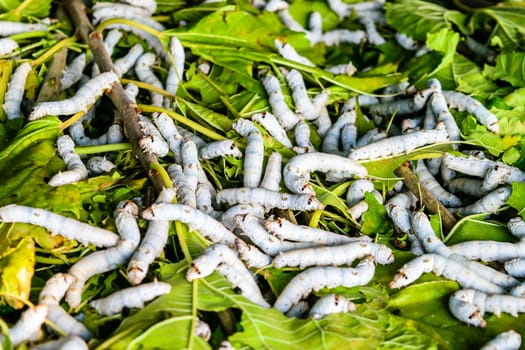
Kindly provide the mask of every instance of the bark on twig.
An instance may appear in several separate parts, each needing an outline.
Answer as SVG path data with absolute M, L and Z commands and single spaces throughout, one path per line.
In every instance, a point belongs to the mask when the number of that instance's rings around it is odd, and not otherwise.
M 108 95 L 117 110 L 117 114 L 123 125 L 125 133 L 132 146 L 133 151 L 146 171 L 157 192 L 160 192 L 165 185 L 163 181 L 156 170 L 152 169 L 151 164 L 158 163 L 156 156 L 150 153 L 144 152 L 139 145 L 139 140 L 144 136 L 138 121 L 136 107 L 129 99 L 120 83 L 115 83 L 111 91 Z M 86 7 L 81 0 L 64 0 L 62 3 L 76 29 L 78 34 L 83 41 L 87 43 L 93 55 L 94 60 L 101 72 L 114 71 L 113 63 L 104 46 L 102 35 L 100 32 L 96 32 L 86 14 Z
M 422 201 L 426 208 L 433 214 L 440 214 L 444 231 L 449 232 L 456 223 L 457 221 L 455 217 L 425 188 L 421 185 L 417 177 L 410 169 L 407 162 L 399 167 L 394 171 L 395 175 L 403 179 L 404 185 Z

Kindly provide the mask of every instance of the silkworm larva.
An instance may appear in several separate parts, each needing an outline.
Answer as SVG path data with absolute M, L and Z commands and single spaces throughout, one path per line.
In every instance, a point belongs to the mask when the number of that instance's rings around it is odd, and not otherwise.
M 367 236 L 351 237 L 307 226 L 294 224 L 287 220 L 280 217 L 274 220 L 267 220 L 264 222 L 264 226 L 267 230 L 283 240 L 313 243 L 317 245 L 324 245 L 331 246 L 359 241 L 360 242 L 369 242 L 370 238 Z
M 372 18 L 369 17 L 366 12 L 361 12 L 359 19 L 361 23 L 365 28 L 366 34 L 366 38 L 369 43 L 377 46 L 382 45 L 386 42 L 385 40 L 379 33 Z
M 339 147 L 341 136 L 341 132 L 342 128 L 346 125 L 354 125 L 356 118 L 356 114 L 355 110 L 349 110 L 349 111 L 342 113 L 334 123 L 330 127 L 325 134 L 323 138 L 322 147 L 322 151 L 326 153 L 337 154 L 343 155 L 343 152 L 340 151 Z
M 327 0 L 327 3 L 330 9 L 338 15 L 340 21 L 344 18 L 349 16 L 351 9 L 348 4 L 340 0 Z
M 485 195 L 487 193 L 483 191 L 482 192 L 481 187 L 483 181 L 479 179 L 469 178 L 461 177 L 463 178 L 455 178 L 448 182 L 447 186 L 450 191 L 454 193 L 460 192 L 468 195 L 474 197 L 479 198 Z
M 77 320 L 67 312 L 58 304 L 46 304 L 48 307 L 48 311 L 47 318 L 61 333 L 66 335 L 77 336 L 87 341 L 92 338 L 92 334 L 86 327 L 86 326 Z
M 309 30 L 306 32 L 306 36 L 312 45 L 319 43 L 322 39 L 323 24 L 322 22 L 323 18 L 320 12 L 316 11 L 312 11 L 308 17 L 308 26 Z
M 269 112 L 263 112 L 261 113 L 256 113 L 251 116 L 252 120 L 260 124 L 272 137 L 283 145 L 288 148 L 292 148 L 292 144 L 284 128 L 273 114 Z
M 283 173 L 283 177 L 286 187 L 292 192 L 297 193 L 314 194 L 313 190 L 309 182 L 311 172 L 319 171 L 327 173 L 326 180 L 332 182 L 338 182 L 348 178 L 356 177 L 361 178 L 366 177 L 368 173 L 365 167 L 353 160 L 345 157 L 327 153 L 315 152 L 296 155 L 288 161 L 284 167 Z
M 499 163 L 485 159 L 471 158 L 467 158 L 453 155 L 449 153 L 443 153 L 442 160 L 445 166 L 450 169 L 456 171 L 472 176 L 484 178 L 488 170 L 495 166 L 495 165 Z M 501 165 L 505 165 L 502 162 Z
M 210 326 L 199 318 L 197 318 L 195 324 L 195 335 L 202 338 L 206 341 L 207 341 L 211 338 L 212 332 Z
M 152 300 L 171 291 L 171 285 L 167 283 L 154 281 L 156 282 L 143 284 L 134 287 L 128 288 L 115 292 L 104 298 L 91 301 L 89 305 L 96 309 L 99 314 L 109 316 L 119 313 L 125 308 L 144 308 L 144 303 Z
M 384 139 L 388 136 L 386 132 L 382 131 L 377 128 L 375 128 L 368 131 L 360 137 L 358 138 L 356 142 L 356 146 L 357 148 L 365 146 L 379 141 Z
M 355 268 L 347 267 L 348 268 L 334 267 L 314 267 L 306 270 L 300 273 L 293 278 L 278 297 L 273 307 L 284 313 L 288 311 L 292 306 L 308 295 L 313 291 L 318 291 L 325 287 L 329 289 L 341 286 L 348 288 L 356 286 L 360 286 L 368 284 L 373 277 L 375 270 L 375 266 L 372 257 L 367 257 L 360 262 Z
M 199 176 L 200 168 L 200 162 L 198 156 L 198 151 L 196 146 L 194 142 L 188 139 L 184 139 L 181 147 L 182 165 L 185 178 L 188 185 L 193 192 L 197 191 L 196 190 Z
M 47 115 L 69 115 L 77 113 L 81 111 L 87 111 L 87 107 L 95 102 L 95 100 L 107 90 L 111 88 L 111 85 L 119 80 L 118 76 L 112 72 L 106 72 L 97 76 L 90 80 L 85 84 L 81 86 L 74 96 L 66 100 L 38 103 L 34 108 L 28 119 L 33 120 L 39 119 Z
M 52 305 L 59 305 L 60 300 L 62 299 L 70 286 L 74 282 L 74 277 L 66 273 L 57 273 L 47 280 L 45 285 L 42 289 L 39 295 L 39 303 L 43 304 Z
M 232 231 L 234 230 L 236 226 L 233 220 L 235 216 L 249 214 L 258 218 L 264 218 L 264 207 L 260 205 L 244 204 L 240 204 L 232 206 L 222 213 L 220 218 L 220 222 L 228 229 Z
M 419 161 L 417 165 L 416 172 L 419 178 L 420 183 L 438 200 L 446 207 L 457 207 L 462 204 L 461 200 L 456 196 L 449 192 L 444 189 L 441 185 L 433 176 L 428 169 L 423 161 Z
M 272 257 L 264 253 L 255 246 L 250 244 L 246 243 L 240 239 L 235 240 L 235 247 L 238 254 L 240 258 L 248 267 L 253 268 L 263 268 L 270 265 L 272 260 Z
M 318 118 L 318 110 L 314 106 L 308 95 L 302 74 L 294 69 L 292 69 L 286 73 L 285 77 L 292 93 L 292 98 L 295 104 L 296 112 L 300 114 L 307 120 L 312 120 Z
M 300 318 L 308 311 L 310 307 L 307 301 L 300 301 L 294 305 L 286 312 L 286 316 L 289 318 Z
M 456 281 L 464 288 L 473 288 L 484 291 L 488 293 L 504 293 L 503 288 L 487 280 L 462 264 L 437 254 L 424 254 L 413 259 L 401 267 L 390 283 L 390 288 L 400 288 L 413 282 L 419 278 L 422 274 L 431 272 L 439 276 L 442 276 L 448 279 Z
M 104 157 L 99 156 L 95 156 L 90 158 L 87 162 L 86 166 L 88 170 L 88 172 L 92 175 L 98 175 L 109 172 L 116 168 L 115 164 L 109 160 Z
M 281 174 L 282 162 L 282 155 L 278 152 L 272 152 L 268 158 L 264 175 L 260 184 L 260 187 L 269 190 L 277 192 L 281 191 L 280 190 L 280 184 L 282 176 Z
M 133 33 L 134 34 L 145 41 L 148 45 L 151 48 L 161 57 L 166 61 L 169 62 L 170 59 L 165 49 L 164 48 L 164 44 L 155 36 L 137 27 L 130 25 L 118 23 L 107 25 L 106 29 L 119 29 L 124 31 Z
M 325 43 L 326 46 L 336 46 L 342 43 L 355 44 L 359 44 L 366 40 L 366 34 L 364 31 L 360 30 L 351 31 L 346 29 L 336 29 L 323 33 L 321 41 Z
M 10 328 L 8 333 L 10 341 L 13 346 L 16 346 L 25 341 L 30 339 L 33 334 L 39 332 L 46 318 L 48 311 L 48 306 L 43 304 L 39 304 L 24 311 L 21 315 L 20 319 Z M 3 343 L 5 339 L 4 335 L 0 335 L 0 341 Z
M 215 188 L 211 184 L 209 181 L 201 182 L 199 181 L 197 188 L 195 192 L 196 202 L 196 207 L 200 210 L 209 215 L 215 218 L 219 218 L 222 213 L 215 210 L 213 206 L 213 202 L 215 202 L 216 192 Z
M 14 40 L 10 38 L 0 38 L 0 56 L 6 55 L 11 53 L 19 47 L 17 42 Z
M 114 61 L 114 70 L 119 77 L 123 76 L 136 64 L 138 59 L 143 55 L 144 51 L 143 47 L 139 44 L 135 44 L 135 45 L 131 47 L 126 55 Z
M 273 259 L 272 265 L 276 268 L 281 268 L 287 266 L 297 266 L 301 269 L 311 266 L 329 266 L 350 265 L 356 260 L 369 255 L 373 256 L 376 263 L 383 264 L 390 264 L 395 260 L 391 249 L 383 245 L 370 242 L 352 242 L 340 245 L 325 247 L 316 247 L 293 250 L 282 252 Z
M 158 220 L 148 222 L 148 227 L 139 246 L 130 259 L 127 268 L 127 274 L 130 281 L 134 286 L 142 282 L 148 272 L 149 266 L 158 256 L 160 256 L 168 239 L 169 221 Z M 175 195 L 173 189 L 164 188 L 159 195 L 156 201 L 158 203 L 171 203 Z
M 366 200 L 362 200 L 348 208 L 347 211 L 354 220 L 359 220 L 362 215 L 366 212 L 367 212 L 369 208 L 369 204 Z M 383 204 L 383 197 L 382 195 L 379 191 L 375 190 L 370 193 L 376 198 L 376 200 L 381 204 Z
M 22 101 L 27 78 L 32 68 L 29 63 L 25 62 L 18 66 L 10 78 L 8 86 L 4 98 L 3 108 L 7 118 L 10 120 L 22 117 L 21 112 L 21 105 Z
M 429 87 L 429 88 L 419 91 L 411 98 L 397 100 L 374 104 L 370 105 L 369 109 L 371 113 L 385 116 L 389 116 L 393 114 L 399 115 L 403 115 L 416 113 L 423 109 L 428 99 L 435 90 L 433 87 Z
M 118 18 L 123 18 L 140 23 L 157 31 L 164 31 L 165 27 L 161 24 L 152 18 L 150 16 L 148 11 L 141 8 L 112 2 L 110 6 L 105 6 L 104 3 L 97 2 L 93 7 L 93 23 L 96 24 L 109 19 Z
M 34 32 L 39 31 L 43 31 L 48 32 L 48 26 L 43 23 L 26 23 L 10 21 L 0 21 L 0 37 L 10 36 L 16 34 Z
M 105 133 L 96 138 L 91 138 L 85 135 L 84 127 L 81 122 L 77 122 L 70 127 L 69 130 L 70 135 L 77 145 L 84 146 L 92 146 L 110 144 L 122 142 L 124 138 L 123 129 L 121 125 L 117 123 L 112 124 Z
M 501 333 L 497 336 L 488 342 L 483 345 L 479 350 L 518 350 L 521 345 L 521 336 L 517 331 L 512 330 L 505 332 Z
M 168 145 L 155 125 L 147 118 L 139 114 L 138 116 L 138 122 L 141 128 L 143 135 L 141 139 L 139 140 L 139 144 L 143 151 L 161 157 L 165 156 L 169 151 L 169 147 Z
M 419 44 L 419 43 L 412 38 L 405 34 L 404 33 L 396 32 L 395 37 L 397 43 L 406 50 L 410 51 L 414 51 L 418 49 L 420 45 Z
M 335 75 L 345 75 L 352 76 L 357 72 L 357 68 L 353 65 L 351 61 L 350 62 L 345 64 L 345 63 L 332 66 L 325 68 L 325 72 L 326 71 Z
M 488 130 L 495 133 L 499 133 L 499 121 L 497 117 L 487 109 L 478 101 L 471 97 L 462 93 L 454 91 L 443 91 L 443 94 L 450 108 L 454 108 L 460 111 L 466 111 L 474 115 L 479 122 L 485 126 L 486 126 Z
M 166 90 L 170 95 L 175 96 L 179 86 L 180 81 L 183 79 L 185 58 L 185 54 L 183 46 L 180 42 L 176 37 L 172 37 L 169 44 L 170 52 L 173 57 L 174 61 L 174 65 L 170 64 L 169 66 L 168 73 L 166 80 Z M 165 107 L 169 108 L 169 100 L 165 98 Z
M 286 1 L 280 0 L 270 0 L 264 7 L 265 11 L 273 12 L 277 13 L 280 18 L 282 23 L 289 29 L 293 31 L 302 32 L 307 32 L 291 15 L 288 10 L 289 5 Z
M 74 58 L 67 67 L 63 70 L 62 75 L 60 79 L 61 88 L 64 90 L 72 86 L 79 81 L 85 68 L 87 63 L 86 60 L 86 53 L 82 53 Z
M 343 153 L 345 155 L 349 153 L 355 146 L 356 148 L 357 138 L 357 127 L 353 124 L 345 124 L 341 130 L 341 142 Z
M 151 66 L 153 66 L 156 60 L 156 55 L 150 52 L 146 52 L 139 57 L 135 64 L 135 72 L 139 80 L 160 89 L 164 88 L 160 80 L 155 75 L 151 69 Z M 151 104 L 158 107 L 162 107 L 164 97 L 159 93 L 150 90 Z
M 175 162 L 179 164 L 182 162 L 181 149 L 181 145 L 183 141 L 183 137 L 176 126 L 171 118 L 165 113 L 153 113 L 152 116 L 153 121 L 164 138 L 168 144 L 169 148 L 173 153 Z
M 374 191 L 374 184 L 370 180 L 366 180 L 362 179 L 363 180 L 356 180 L 352 182 L 348 189 L 346 199 L 348 205 L 351 206 L 357 203 L 365 198 L 365 193 Z
M 244 156 L 243 169 L 243 183 L 245 187 L 253 188 L 258 187 L 262 176 L 262 166 L 264 158 L 264 145 L 261 133 L 259 131 L 251 121 L 241 118 L 232 125 L 232 128 L 240 134 L 247 137 L 247 143 Z
M 410 209 L 414 209 L 417 205 L 418 199 L 413 193 L 409 192 L 403 192 L 395 195 L 388 200 L 385 205 L 387 214 L 391 219 L 396 227 L 403 232 L 408 234 L 412 234 L 411 229 L 412 228 L 410 218 Z
M 314 195 L 310 195 L 302 194 L 296 195 L 268 190 L 260 188 L 245 188 L 225 189 L 219 192 L 216 199 L 218 203 L 227 203 L 228 205 L 245 204 L 262 205 L 268 211 L 273 208 L 307 211 L 314 210 L 319 210 L 323 208 L 323 206 Z
M 525 237 L 525 222 L 520 216 L 512 218 L 507 222 L 507 227 L 511 234 L 520 239 L 521 239 Z
M 507 183 L 507 178 L 511 177 L 512 168 L 507 166 L 503 167 L 499 166 L 500 165 L 496 165 L 487 171 L 482 183 L 481 188 L 482 192 L 488 192 L 496 189 L 499 185 Z
M 377 97 L 368 95 L 356 95 L 358 96 L 353 96 L 351 97 L 346 101 L 341 109 L 341 112 L 344 113 L 353 110 L 355 110 L 357 105 L 361 107 L 371 107 L 371 106 L 379 104 L 381 102 Z
M 496 55 L 495 51 L 494 51 L 485 45 L 477 41 L 472 37 L 470 36 L 466 36 L 465 41 L 465 43 L 469 49 L 479 57 L 483 57 L 484 58 L 489 62 L 493 62 Z
M 475 202 L 469 205 L 464 207 L 454 208 L 450 208 L 450 212 L 464 216 L 481 213 L 496 213 L 499 209 L 505 205 L 512 191 L 511 187 L 501 187 L 487 194 L 482 198 Z
M 284 99 L 283 93 L 278 79 L 272 74 L 268 74 L 262 79 L 262 83 L 264 88 L 267 93 L 272 111 L 274 115 L 279 121 L 282 126 L 285 130 L 289 130 L 293 128 L 299 120 L 299 117 L 289 108 Z
M 81 222 L 74 219 L 62 216 L 43 209 L 12 204 L 0 208 L 0 222 L 22 222 L 43 227 L 52 233 L 52 235 L 60 235 L 68 239 L 75 240 L 85 245 L 90 244 L 100 247 L 108 247 L 115 246 L 119 239 L 117 235 L 110 231 Z
M 310 141 L 310 128 L 306 122 L 301 119 L 294 128 L 294 134 L 295 142 L 297 146 L 293 148 L 296 153 L 301 153 L 316 152 L 316 151 L 313 145 Z
M 142 8 L 146 10 L 151 15 L 155 12 L 157 4 L 156 5 L 156 0 L 120 0 L 132 6 Z
M 104 36 L 104 47 L 109 56 L 112 56 L 113 54 L 114 49 L 122 37 L 123 33 L 116 29 L 112 29 L 108 34 Z M 100 71 L 99 67 L 95 63 L 92 68 L 92 72 L 91 76 L 93 77 L 99 75 Z
M 142 215 L 144 219 L 151 220 L 176 220 L 187 224 L 191 230 L 197 231 L 214 242 L 218 242 L 233 246 L 236 236 L 222 224 L 210 216 L 197 209 L 185 205 L 164 203 L 157 203 L 143 211 Z
M 506 261 L 505 262 L 505 266 L 504 264 L 505 269 L 509 275 L 519 278 L 521 278 L 525 277 L 525 257 L 521 257 L 523 258 L 516 258 Z
M 324 137 L 324 136 L 331 126 L 332 122 L 326 106 L 322 106 L 320 109 L 320 113 L 318 118 L 313 121 L 317 128 L 317 132 L 319 136 Z M 315 103 L 315 99 L 314 97 L 314 101 Z
M 39 344 L 31 347 L 30 350 L 89 350 L 88 346 L 85 341 L 81 338 L 77 336 L 69 335 L 71 336 L 67 336 L 61 337 L 55 340 Z
M 479 241 L 469 241 L 463 242 L 450 246 L 452 252 L 466 257 L 471 260 L 479 260 L 487 262 L 494 261 L 505 261 L 516 258 L 525 258 L 525 252 L 524 248 L 525 242 L 521 242 L 514 243 L 485 240 Z
M 281 56 L 286 59 L 305 65 L 314 67 L 316 65 L 307 58 L 299 54 L 293 46 L 288 43 L 283 43 L 278 39 L 274 39 L 274 45 L 278 51 Z
M 509 290 L 509 295 L 515 296 L 523 298 L 525 297 L 525 282 L 521 282 Z
M 355 311 L 356 307 L 355 304 L 343 296 L 335 294 L 329 294 L 322 297 L 314 303 L 309 312 L 308 316 L 316 319 L 320 319 L 329 314 L 339 313 L 343 312 L 344 313 L 348 312 Z
M 433 92 L 430 97 L 428 102 L 432 111 L 436 117 L 438 121 L 444 122 L 451 141 L 458 141 L 460 138 L 460 130 L 454 118 L 448 109 L 446 100 L 443 94 L 440 90 L 441 86 L 439 84 L 439 90 Z M 457 144 L 455 147 L 457 148 Z

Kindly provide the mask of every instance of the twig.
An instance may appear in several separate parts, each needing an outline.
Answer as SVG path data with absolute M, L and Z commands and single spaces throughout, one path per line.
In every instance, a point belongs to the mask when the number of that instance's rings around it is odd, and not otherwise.
M 143 151 L 139 144 L 139 140 L 144 136 L 138 121 L 136 107 L 129 99 L 120 83 L 115 83 L 108 95 L 117 110 L 118 119 L 122 122 L 126 136 L 131 144 L 133 151 L 145 169 L 157 192 L 161 191 L 165 184 L 158 171 L 159 167 L 151 166 L 159 163 L 155 155 Z M 104 46 L 101 32 L 96 32 L 86 14 L 86 7 L 81 0 L 64 0 L 62 3 L 77 30 L 77 32 L 83 41 L 87 43 L 93 55 L 94 60 L 101 72 L 114 71 L 113 63 Z
M 440 215 L 445 233 L 449 232 L 456 223 L 457 221 L 455 217 L 425 188 L 421 185 L 417 177 L 410 169 L 407 162 L 396 169 L 394 173 L 397 177 L 403 178 L 403 182 L 406 187 L 419 198 L 420 198 L 425 206 L 431 213 Z

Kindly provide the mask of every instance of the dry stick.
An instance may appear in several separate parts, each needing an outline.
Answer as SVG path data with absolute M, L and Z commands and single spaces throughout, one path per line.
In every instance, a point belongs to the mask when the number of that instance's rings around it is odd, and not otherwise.
M 406 162 L 394 171 L 395 175 L 403 179 L 404 185 L 422 201 L 426 208 L 433 214 L 440 214 L 443 225 L 444 231 L 448 233 L 457 222 L 456 218 L 425 188 L 421 185 L 416 175 L 410 170 L 408 162 Z
M 125 133 L 131 143 L 133 151 L 147 172 L 149 177 L 158 193 L 166 186 L 157 170 L 153 169 L 152 164 L 159 164 L 155 155 L 143 151 L 139 144 L 139 140 L 144 136 L 138 121 L 136 107 L 129 99 L 120 83 L 115 83 L 108 95 L 117 110 L 117 120 L 123 123 Z M 77 32 L 83 41 L 87 43 L 93 55 L 94 60 L 101 72 L 115 71 L 111 58 L 106 51 L 104 45 L 101 32 L 96 32 L 86 14 L 86 7 L 81 0 L 64 0 L 62 3 L 77 30 Z

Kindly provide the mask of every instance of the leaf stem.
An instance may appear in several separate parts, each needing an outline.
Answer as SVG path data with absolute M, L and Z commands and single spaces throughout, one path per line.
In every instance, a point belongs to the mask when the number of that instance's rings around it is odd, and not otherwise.
M 32 67 L 36 67 L 39 66 L 45 62 L 49 59 L 55 56 L 55 54 L 64 48 L 66 48 L 70 45 L 76 42 L 77 38 L 73 36 L 62 40 L 60 41 L 48 50 L 42 55 L 38 58 L 32 61 L 31 63 Z
M 114 143 L 116 144 L 111 144 L 92 146 L 83 146 L 75 147 L 75 152 L 80 155 L 86 155 L 100 153 L 104 153 L 108 152 L 117 151 L 131 150 L 132 148 L 131 143 Z

